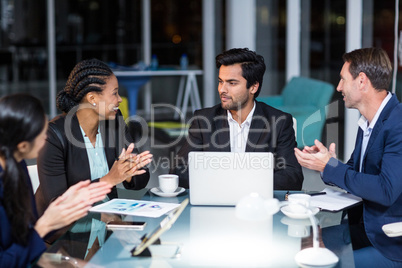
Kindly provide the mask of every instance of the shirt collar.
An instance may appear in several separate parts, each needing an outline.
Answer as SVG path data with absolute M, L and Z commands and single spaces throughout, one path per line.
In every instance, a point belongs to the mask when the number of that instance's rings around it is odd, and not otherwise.
M 89 148 L 94 148 L 88 137 L 85 133 L 81 126 L 80 125 L 80 129 L 84 139 L 84 144 Z M 95 148 L 97 147 L 101 147 L 100 144 L 101 140 L 100 139 L 101 135 L 100 134 L 100 123 L 98 126 L 98 130 L 96 136 Z
M 254 101 L 252 110 L 249 113 L 246 119 L 240 126 L 243 126 L 247 124 L 247 125 L 251 125 L 252 117 L 254 113 L 256 105 L 255 101 Z M 233 119 L 232 114 L 231 115 L 230 110 L 227 110 L 228 117 L 228 121 L 231 122 L 236 122 L 237 124 L 237 121 Z
M 362 114 L 358 121 L 358 123 L 359 127 L 363 130 L 364 133 L 367 129 L 373 129 L 382 111 L 390 99 L 391 99 L 392 95 L 389 91 L 387 95 L 384 99 L 381 104 L 375 115 L 369 125 L 368 126 L 368 121 Z

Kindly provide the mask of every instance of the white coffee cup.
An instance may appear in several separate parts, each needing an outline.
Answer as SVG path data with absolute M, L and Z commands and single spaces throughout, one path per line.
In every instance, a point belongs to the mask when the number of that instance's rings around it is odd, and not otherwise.
M 178 187 L 178 175 L 172 174 L 164 174 L 158 176 L 159 182 L 159 187 L 162 192 L 167 193 L 171 193 L 175 192 Z
M 309 208 L 310 206 L 310 202 L 311 196 L 307 194 L 290 194 L 288 197 L 289 207 L 291 210 L 292 211 L 296 213 L 304 213 L 306 212 L 306 208 Z

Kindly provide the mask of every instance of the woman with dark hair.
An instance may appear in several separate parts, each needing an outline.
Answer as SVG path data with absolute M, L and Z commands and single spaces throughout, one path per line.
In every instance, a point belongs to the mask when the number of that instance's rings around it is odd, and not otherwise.
M 65 88 L 57 95 L 57 107 L 65 113 L 50 122 L 45 145 L 38 158 L 38 168 L 40 183 L 36 197 L 39 212 L 43 211 L 54 198 L 64 193 L 68 187 L 80 181 L 89 179 L 93 182 L 98 181 L 104 181 L 114 186 L 121 183 L 128 189 L 143 189 L 149 181 L 149 171 L 144 167 L 151 162 L 152 155 L 147 151 L 139 154 L 128 131 L 127 127 L 118 108 L 121 99 L 118 92 L 118 81 L 108 65 L 96 59 L 80 61 L 69 75 Z M 113 187 L 112 192 L 107 196 L 111 199 L 117 197 L 116 187 Z
M 110 185 L 103 183 L 90 184 L 89 180 L 81 182 L 69 188 L 65 193 L 50 204 L 42 217 L 38 218 L 32 186 L 24 159 L 36 158 L 45 141 L 47 128 L 47 120 L 43 108 L 38 100 L 30 95 L 16 94 L 0 98 L 0 267 L 26 267 L 47 249 L 42 238 L 50 232 L 66 226 L 86 215 L 92 204 L 103 199 L 110 190 Z

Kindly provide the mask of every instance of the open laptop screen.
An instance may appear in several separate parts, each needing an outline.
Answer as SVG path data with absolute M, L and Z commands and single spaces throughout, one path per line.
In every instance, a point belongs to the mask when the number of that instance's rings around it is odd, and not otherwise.
M 253 192 L 260 194 L 264 198 L 273 198 L 273 178 L 274 162 L 272 153 L 264 152 L 249 152 L 243 153 L 221 152 L 211 152 L 202 151 L 198 152 L 189 152 L 189 167 L 190 204 L 195 205 L 213 205 L 234 206 L 243 197 Z

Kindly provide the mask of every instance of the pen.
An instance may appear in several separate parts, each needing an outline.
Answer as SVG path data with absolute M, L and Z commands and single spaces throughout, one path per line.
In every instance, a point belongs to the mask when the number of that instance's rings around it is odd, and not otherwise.
M 309 194 L 311 196 L 324 195 L 327 193 L 325 192 L 318 192 Z

